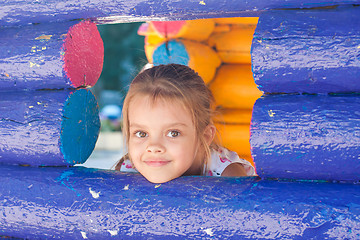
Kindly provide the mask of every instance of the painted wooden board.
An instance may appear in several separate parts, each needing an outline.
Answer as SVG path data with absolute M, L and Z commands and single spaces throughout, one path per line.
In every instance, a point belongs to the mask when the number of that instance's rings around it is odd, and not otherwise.
M 40 1 L 26 0 L 19 0 L 14 2 L 13 0 L 2 0 L 0 7 L 0 25 L 22 25 L 32 23 L 39 23 L 61 21 L 75 19 L 97 18 L 104 23 L 109 22 L 121 22 L 166 19 L 170 20 L 189 19 L 223 17 L 246 16 L 257 16 L 263 11 L 274 9 L 291 8 L 309 8 L 359 3 L 359 0 L 306 0 L 300 1 L 296 0 L 242 1 L 220 0 L 156 0 L 152 1 L 146 0 L 93 0 L 90 2 L 86 0 L 81 0 L 77 1 L 69 0 L 61 1 L 61 3 L 57 0 L 44 0 Z
M 50 89 L 73 88 L 84 86 L 93 86 L 97 82 L 102 70 L 104 53 L 103 42 L 97 29 L 96 24 L 88 21 L 80 22 L 74 21 L 54 24 L 43 24 L 18 27 L 0 28 L 0 91 L 12 91 L 22 89 Z
M 0 164 L 21 164 L 35 166 L 57 166 L 72 165 L 85 162 L 93 150 L 100 130 L 100 124 L 98 106 L 95 97 L 89 90 L 81 89 L 82 90 L 42 91 L 30 91 L 4 92 L 0 94 Z
M 255 81 L 261 91 L 268 93 L 318 93 L 341 92 L 360 92 L 360 86 L 360 30 L 359 26 L 360 18 L 360 7 L 349 7 L 330 10 L 294 11 L 272 11 L 261 15 L 254 36 L 252 48 L 252 65 Z
M 337 180 L 347 180 L 360 181 L 360 175 L 360 95 L 344 95 L 326 96 L 316 95 L 275 95 L 263 97 L 257 100 L 254 106 L 251 124 L 251 133 L 250 140 L 252 152 L 258 175 L 265 178 L 312 179 Z
M 119 172 L 80 168 L 43 168 L 9 167 L 3 166 L 0 170 L 0 182 L 5 183 L 0 185 L 1 200 L 0 231 L 1 235 L 27 239 L 168 239 L 309 239 L 313 238 L 324 239 L 356 239 L 360 233 L 359 223 L 360 197 L 359 185 L 312 182 L 283 182 L 258 180 L 250 178 L 182 177 L 167 183 L 158 185 L 150 183 L 138 174 L 124 174 Z

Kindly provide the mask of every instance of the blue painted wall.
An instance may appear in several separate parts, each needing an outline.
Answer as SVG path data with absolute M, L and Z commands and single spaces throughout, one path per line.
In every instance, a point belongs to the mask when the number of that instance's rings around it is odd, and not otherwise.
M 107 239 L 111 237 L 121 239 L 137 238 L 154 239 L 263 239 L 267 238 L 290 239 L 358 239 L 360 234 L 359 222 L 360 206 L 359 185 L 320 182 L 272 181 L 244 178 L 183 177 L 165 184 L 157 185 L 149 183 L 140 175 L 80 168 L 37 168 L 13 166 L 1 166 L 0 171 L 0 235 L 32 239 L 56 238 L 61 239 Z M 345 63 L 339 68 L 329 69 L 337 61 L 345 61 L 335 48 L 340 47 L 346 56 L 357 56 L 358 30 L 352 21 L 343 23 L 338 19 L 358 19 L 355 11 L 336 10 L 334 14 L 344 13 L 332 23 L 341 27 L 332 28 L 321 24 L 333 19 L 322 20 L 316 15 L 312 16 L 316 21 L 309 20 L 309 15 L 320 11 L 298 12 L 265 12 L 272 9 L 287 8 L 307 8 L 358 3 L 359 1 L 283 1 L 206 1 L 91 1 L 33 1 L 25 0 L 16 2 L 5 0 L 0 4 L 0 31 L 11 31 L 10 27 L 32 23 L 62 22 L 72 19 L 91 17 L 102 23 L 123 20 L 143 20 L 147 18 L 178 19 L 229 16 L 257 16 L 264 12 L 264 29 L 259 24 L 257 39 L 281 50 L 269 52 L 264 44 L 254 45 L 253 50 L 255 79 L 261 79 L 269 73 L 267 80 L 274 81 L 276 86 L 288 86 L 277 81 L 287 75 L 296 74 L 320 81 L 322 75 L 310 75 L 318 72 L 327 74 L 326 79 L 336 76 L 354 91 L 352 83 L 358 79 L 358 59 Z M 320 96 L 286 95 L 282 96 L 267 96 L 256 103 L 254 111 L 251 142 L 259 174 L 266 178 L 294 178 L 353 180 L 358 181 L 359 131 L 359 96 Z M 45 161 L 56 160 L 48 165 L 62 165 L 65 158 L 74 161 L 83 151 L 76 143 L 81 134 L 77 127 L 87 130 L 88 117 L 83 121 L 78 113 L 89 101 L 95 109 L 94 102 L 87 94 L 74 98 L 74 108 L 68 106 L 66 90 L 59 95 L 55 92 L 19 91 L 0 95 L 1 112 L 0 125 L 1 141 L 1 158 L 4 162 L 40 165 Z M 297 58 L 301 52 L 295 46 L 304 46 L 304 52 L 315 46 L 302 39 L 311 35 L 313 24 L 323 29 L 309 40 L 322 39 L 314 43 L 319 49 L 319 57 L 323 53 L 334 61 L 317 61 L 315 66 L 312 58 L 305 54 Z M 288 65 L 294 60 L 297 67 L 284 71 L 276 65 L 276 53 L 281 53 L 282 61 Z M 323 82 L 319 89 L 329 93 L 328 83 Z M 40 110 L 46 100 L 51 111 Z M 74 159 L 59 152 L 69 147 L 69 153 Z M 60 124 L 70 118 L 74 124 Z M 269 92 L 286 92 L 286 90 L 265 90 Z M 334 12 L 327 9 L 324 15 Z M 295 33 L 285 33 L 295 28 Z M 257 82 L 262 88 L 266 83 Z M 13 106 L 17 106 L 17 111 L 12 111 Z M 20 146 L 21 151 L 15 148 L 16 144 Z M 271 60 L 267 69 L 267 59 Z M 37 143 L 35 147 L 25 147 Z M 290 49 L 298 54 L 291 54 Z
M 260 181 L 253 178 L 237 178 L 183 177 L 167 183 L 158 185 L 150 183 L 139 174 L 124 174 L 119 172 L 80 168 L 45 168 L 11 167 L 2 166 L 0 170 L 0 182 L 5 183 L 0 185 L 2 195 L 0 221 L 0 234 L 21 238 L 38 239 L 52 238 L 58 239 L 206 239 L 309 239 L 315 236 L 319 239 L 355 239 L 359 237 L 358 216 L 360 212 L 360 190 L 358 185 L 348 184 L 332 184 L 328 183 Z

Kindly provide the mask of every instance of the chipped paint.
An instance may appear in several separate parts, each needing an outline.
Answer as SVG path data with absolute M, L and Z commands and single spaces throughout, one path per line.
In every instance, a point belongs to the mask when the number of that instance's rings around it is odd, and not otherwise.
M 115 236 L 118 235 L 118 230 L 107 230 L 110 234 L 111 236 Z
M 40 65 L 36 63 L 34 63 L 30 61 L 29 64 L 30 62 L 30 68 L 35 67 L 33 66 L 40 67 Z
M 270 117 L 274 117 L 275 113 L 271 110 L 270 111 L 269 109 L 268 114 Z
M 160 184 L 158 184 L 154 186 L 154 188 L 158 188 L 162 185 Z
M 35 40 L 50 40 L 53 35 L 42 35 L 40 36 L 35 38 Z
M 123 189 L 124 190 L 129 190 L 129 185 L 125 185 Z
M 90 188 L 89 187 L 89 191 L 92 196 L 94 199 L 98 199 L 100 196 L 100 192 L 96 192 L 94 191 Z
M 204 5 L 205 7 L 206 4 L 203 0 L 199 2 L 200 5 Z
M 81 231 L 82 238 L 84 239 L 88 239 L 87 236 L 86 232 Z
M 207 228 L 209 229 L 204 229 L 203 231 L 210 236 L 214 236 L 212 229 L 213 228 Z

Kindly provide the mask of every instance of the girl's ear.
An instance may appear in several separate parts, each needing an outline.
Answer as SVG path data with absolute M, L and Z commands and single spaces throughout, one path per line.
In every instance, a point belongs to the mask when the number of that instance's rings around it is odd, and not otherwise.
M 208 145 L 210 145 L 212 142 L 215 136 L 216 132 L 216 128 L 213 124 L 209 124 L 205 129 L 204 134 L 205 140 Z

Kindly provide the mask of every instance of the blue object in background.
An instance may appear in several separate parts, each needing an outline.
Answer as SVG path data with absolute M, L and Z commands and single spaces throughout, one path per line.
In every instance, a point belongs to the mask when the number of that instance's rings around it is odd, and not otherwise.
M 156 48 L 153 54 L 153 59 L 154 65 L 168 64 L 173 63 L 177 64 L 188 65 L 190 59 L 186 49 L 184 45 L 181 41 L 172 40 L 162 44 Z
M 360 235 L 358 220 L 360 210 L 360 185 L 311 182 L 296 182 L 260 181 L 255 178 L 182 177 L 163 184 L 151 184 L 139 174 L 125 174 L 120 172 L 80 168 L 38 168 L 7 166 L 1 166 L 0 171 L 0 191 L 2 195 L 0 222 L 0 235 L 29 239 L 165 239 L 310 239 L 315 237 L 319 239 L 357 239 Z
M 360 46 L 360 7 L 340 7 L 339 8 L 307 11 L 295 10 L 269 11 L 261 15 L 253 38 L 251 54 L 252 58 L 252 67 L 255 81 L 261 91 L 268 93 L 321 93 L 344 92 L 360 92 Z
M 122 114 L 122 110 L 120 106 L 113 104 L 108 105 L 104 106 L 102 110 L 100 111 L 100 115 L 105 118 L 112 120 L 116 120 L 121 118 Z
M 273 95 L 260 98 L 255 102 L 251 124 L 251 133 L 250 140 L 252 152 L 258 175 L 265 178 L 312 179 L 360 181 L 360 95 L 346 95 L 325 96 L 317 95 Z
M 93 150 L 100 130 L 100 124 L 98 106 L 96 100 L 91 91 L 84 89 L 79 90 L 45 91 L 31 91 L 5 92 L 0 94 L 0 164 L 21 164 L 37 166 L 49 166 L 72 165 L 85 162 Z

